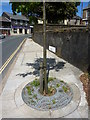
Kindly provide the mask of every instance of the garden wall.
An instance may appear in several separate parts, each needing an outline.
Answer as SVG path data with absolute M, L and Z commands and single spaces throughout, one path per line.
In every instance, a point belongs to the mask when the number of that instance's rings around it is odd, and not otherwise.
M 84 71 L 86 71 L 88 67 L 89 64 L 90 66 L 90 59 L 89 50 L 90 50 L 89 46 L 90 33 L 88 27 L 82 26 L 66 26 L 52 25 L 48 25 L 46 29 L 47 48 L 48 50 L 49 48 L 49 46 L 54 46 L 56 49 L 56 53 L 54 54 L 56 54 L 60 57 L 61 57 L 65 60 L 77 67 Z M 33 37 L 34 41 L 43 46 L 43 38 L 42 25 L 36 25 L 38 26 L 34 26 L 34 32 Z

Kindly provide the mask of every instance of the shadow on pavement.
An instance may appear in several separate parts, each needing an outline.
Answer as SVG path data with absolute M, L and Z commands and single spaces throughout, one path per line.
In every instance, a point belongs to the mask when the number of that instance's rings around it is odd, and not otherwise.
M 36 76 L 36 77 L 40 75 L 39 73 L 40 67 L 40 62 L 44 61 L 43 60 L 43 58 L 38 58 L 40 59 L 36 59 L 34 63 L 26 63 L 26 66 L 31 67 L 35 70 L 33 72 L 21 73 L 20 73 L 15 76 L 19 76 L 17 75 L 24 77 L 29 76 L 27 75 L 32 75 L 32 74 Z M 56 64 L 56 60 L 53 58 L 47 58 L 47 73 L 49 76 L 49 71 L 51 70 L 55 70 L 57 73 L 61 68 L 62 70 L 65 64 L 65 62 L 57 62 Z

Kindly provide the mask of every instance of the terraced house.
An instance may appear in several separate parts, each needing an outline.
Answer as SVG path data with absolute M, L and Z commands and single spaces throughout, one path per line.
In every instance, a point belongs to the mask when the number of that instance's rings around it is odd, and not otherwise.
M 0 16 L 0 34 L 10 35 L 11 25 L 11 21 L 8 19 L 4 17 Z
M 89 16 L 90 10 L 90 6 L 89 6 L 83 9 L 83 18 L 82 21 L 83 19 L 83 24 L 88 25 L 90 14 Z
M 10 29 L 11 27 L 10 31 L 10 35 L 19 34 L 28 34 L 32 31 L 31 30 L 29 22 L 29 19 L 22 15 L 14 15 L 10 13 L 4 12 L 3 11 L 2 17 L 6 18 L 7 19 L 11 22 Z

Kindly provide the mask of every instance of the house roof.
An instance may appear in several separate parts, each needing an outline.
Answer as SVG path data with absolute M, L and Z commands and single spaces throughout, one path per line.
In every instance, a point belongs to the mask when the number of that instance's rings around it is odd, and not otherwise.
M 23 15 L 13 15 L 12 13 L 4 12 L 6 14 L 12 19 L 18 20 L 22 20 L 29 21 L 29 19 L 28 19 Z
M 0 17 L 0 22 L 12 22 L 10 20 L 5 17 L 1 16 Z
M 79 16 L 74 16 L 73 19 L 81 20 L 80 19 L 82 18 Z
M 90 6 L 87 7 L 82 10 L 89 10 L 90 8 Z

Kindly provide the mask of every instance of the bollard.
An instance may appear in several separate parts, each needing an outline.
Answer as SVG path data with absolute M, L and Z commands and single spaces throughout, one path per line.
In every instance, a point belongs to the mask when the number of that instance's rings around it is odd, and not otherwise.
M 40 93 L 43 94 L 43 62 L 41 62 L 40 65 Z

